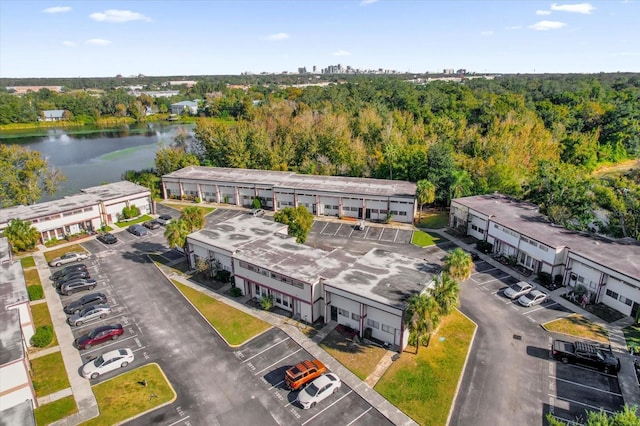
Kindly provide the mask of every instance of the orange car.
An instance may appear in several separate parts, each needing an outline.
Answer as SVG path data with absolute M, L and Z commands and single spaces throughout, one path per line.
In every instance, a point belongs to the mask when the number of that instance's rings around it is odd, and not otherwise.
M 325 365 L 319 360 L 306 360 L 288 369 L 285 373 L 285 382 L 287 387 L 292 390 L 298 390 L 304 385 L 325 373 L 326 369 Z

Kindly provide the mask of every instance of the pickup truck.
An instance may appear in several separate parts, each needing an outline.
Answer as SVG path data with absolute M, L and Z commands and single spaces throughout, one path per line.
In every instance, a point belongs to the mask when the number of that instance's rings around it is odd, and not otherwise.
M 597 343 L 585 342 L 578 341 L 570 342 L 557 339 L 553 341 L 551 352 L 553 358 L 564 363 L 572 363 L 598 369 L 608 374 L 616 374 L 620 369 L 620 360 L 614 356 L 610 346 Z

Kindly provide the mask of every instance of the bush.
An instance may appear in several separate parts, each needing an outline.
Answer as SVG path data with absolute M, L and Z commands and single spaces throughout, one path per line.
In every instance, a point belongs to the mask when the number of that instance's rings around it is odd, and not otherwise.
M 43 287 L 40 285 L 32 285 L 27 287 L 29 298 L 30 301 L 39 300 L 43 298 L 44 294 Z
M 543 286 L 547 286 L 551 284 L 552 280 L 552 275 L 549 273 L 542 271 L 538 273 L 537 277 L 539 281 Z
M 45 347 L 51 343 L 53 339 L 53 330 L 51 326 L 45 325 L 46 326 L 41 326 L 37 328 L 35 334 L 31 337 L 30 341 L 31 345 L 36 347 L 41 348 Z
M 239 287 L 235 287 L 235 286 L 231 288 L 229 292 L 232 297 L 238 297 L 242 296 L 242 291 Z
M 492 244 L 485 241 L 477 241 L 476 246 L 477 250 L 485 254 L 491 253 L 493 249 L 493 245 Z
M 262 202 L 259 197 L 254 197 L 252 203 L 252 208 L 254 209 L 258 209 L 262 208 Z
M 220 282 L 224 283 L 228 283 L 230 281 L 231 273 L 228 271 L 224 270 L 221 270 L 217 271 L 215 279 Z
M 127 219 L 136 218 L 134 217 L 140 216 L 140 211 L 138 207 L 134 205 L 132 205 L 128 207 L 124 207 L 122 210 L 122 218 L 126 220 Z
M 266 296 L 262 296 L 260 300 L 261 309 L 269 311 L 273 306 L 273 297 Z

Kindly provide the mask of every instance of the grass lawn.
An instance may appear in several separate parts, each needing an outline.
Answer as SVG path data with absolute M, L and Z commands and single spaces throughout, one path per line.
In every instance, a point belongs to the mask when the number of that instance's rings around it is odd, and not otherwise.
M 362 380 L 365 380 L 375 369 L 377 365 L 387 350 L 375 346 L 363 345 L 354 345 L 344 336 L 335 329 L 320 343 L 321 347 Z
M 45 252 L 44 255 L 47 262 L 49 262 L 55 258 L 60 256 L 66 253 L 74 251 L 79 252 L 87 252 L 81 245 L 77 244 L 73 244 L 73 245 Z
M 66 388 L 70 387 L 70 385 L 65 367 L 64 366 L 61 352 L 58 351 L 41 357 L 36 358 L 31 360 L 32 372 L 32 378 L 37 397 L 45 396 Z
M 422 227 L 433 229 L 439 229 L 443 228 L 447 226 L 449 222 L 449 216 L 447 212 L 427 212 L 429 213 L 424 213 L 420 216 L 421 220 L 417 226 Z
M 270 325 L 254 317 L 216 300 L 190 287 L 173 280 L 173 282 L 182 293 L 226 340 L 231 345 L 240 345 L 253 337 L 270 328 Z
M 27 286 L 34 285 L 41 285 L 41 282 L 37 269 L 30 269 L 25 271 L 24 270 L 24 275 L 26 283 Z
M 623 331 L 627 345 L 629 349 L 634 348 L 636 353 L 640 350 L 640 325 L 634 324 L 623 329 Z
M 576 314 L 573 314 L 567 317 L 562 318 L 543 324 L 546 329 L 553 332 L 574 336 L 578 338 L 602 342 L 608 344 L 609 342 L 608 334 L 606 329 L 600 325 L 592 322 L 580 315 Z
M 418 246 L 423 247 L 430 246 L 438 243 L 444 241 L 444 239 L 438 236 L 429 234 L 423 231 L 414 231 L 412 238 L 412 243 Z
M 185 208 L 188 207 L 193 206 L 193 204 L 182 204 L 170 203 L 166 202 L 168 203 L 161 203 L 164 205 L 171 208 L 181 211 Z M 215 207 L 208 207 L 196 206 L 200 209 L 204 211 L 205 216 L 209 214 L 214 211 L 215 211 Z
M 136 224 L 142 223 L 152 219 L 152 217 L 148 215 L 144 215 L 134 220 L 127 221 L 121 222 L 116 222 L 115 225 L 121 228 L 125 228 L 131 225 Z
M 35 305 L 31 305 L 31 310 L 35 327 L 47 325 L 53 327 L 47 303 L 40 303 Z M 52 347 L 58 345 L 57 340 L 54 329 L 53 340 L 47 347 Z
M 27 269 L 30 268 L 35 267 L 35 261 L 33 257 L 34 256 L 27 256 L 20 259 L 23 269 Z
M 34 412 L 37 426 L 43 426 L 48 425 L 58 420 L 65 418 L 78 411 L 74 397 L 71 395 L 55 401 L 51 403 L 43 405 L 35 409 Z
M 410 347 L 389 368 L 375 387 L 375 390 L 418 423 L 422 425 L 446 425 L 448 415 L 454 399 L 457 385 L 463 372 L 463 368 L 475 325 L 457 310 L 443 319 L 436 333 L 432 336 L 429 347 L 421 347 L 418 354 L 414 355 L 414 348 Z
M 150 410 L 174 399 L 176 395 L 159 366 L 153 363 L 122 374 L 92 387 L 100 412 L 100 416 L 82 424 L 85 425 L 110 425 L 119 424 L 137 415 Z M 146 386 L 143 385 L 146 380 Z

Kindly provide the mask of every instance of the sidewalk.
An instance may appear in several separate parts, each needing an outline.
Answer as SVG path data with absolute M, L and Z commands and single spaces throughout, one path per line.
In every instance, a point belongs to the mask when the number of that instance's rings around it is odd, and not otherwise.
M 311 355 L 324 363 L 329 369 L 337 374 L 345 384 L 386 417 L 395 425 L 417 425 L 414 421 L 380 395 L 370 386 L 361 380 L 331 356 L 319 347 L 318 343 L 335 328 L 336 323 L 332 321 L 327 324 L 312 338 L 307 337 L 298 327 L 297 322 L 285 317 L 265 311 L 248 307 L 245 302 L 249 299 L 247 295 L 234 300 L 222 294 L 227 286 L 218 291 L 214 291 L 202 286 L 193 283 L 182 274 L 164 266 L 160 266 L 161 271 L 169 278 L 176 280 L 183 284 L 202 292 L 222 302 L 248 314 L 259 318 L 284 332 Z
M 607 323 L 598 317 L 565 299 L 562 295 L 570 289 L 566 287 L 562 287 L 550 292 L 547 292 L 554 301 L 570 311 L 581 315 L 591 321 L 604 327 L 608 332 L 611 346 L 616 355 L 620 360 L 621 368 L 618 374 L 618 379 L 622 395 L 625 403 L 631 406 L 634 405 L 640 410 L 640 389 L 635 372 L 634 361 L 635 356 L 631 355 L 626 343 L 622 329 L 634 323 L 632 317 L 626 317 L 613 323 Z M 510 275 L 520 281 L 526 281 L 532 284 L 539 285 L 533 281 L 533 277 L 525 277 L 521 274 L 493 259 L 491 256 L 480 253 L 472 247 L 447 233 L 446 238 L 456 243 L 455 244 L 468 251 L 478 252 L 482 260 Z M 440 230 L 433 229 L 424 231 L 440 234 Z

